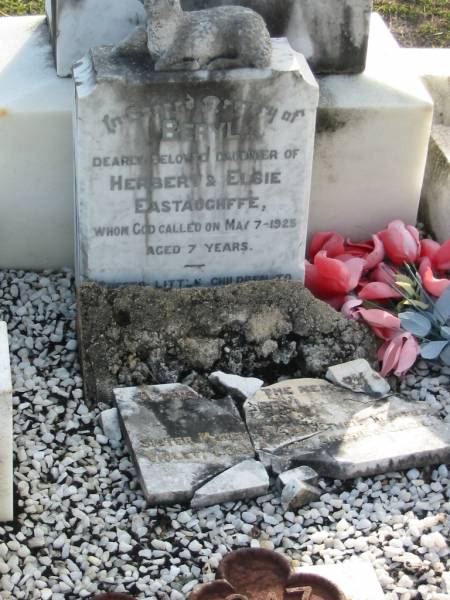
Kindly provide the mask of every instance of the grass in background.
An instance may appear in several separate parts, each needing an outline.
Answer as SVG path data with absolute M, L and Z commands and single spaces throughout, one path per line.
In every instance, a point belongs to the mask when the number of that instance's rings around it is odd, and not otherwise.
M 382 14 L 400 43 L 405 46 L 450 47 L 450 0 L 374 0 L 374 10 Z M 0 15 L 22 15 L 43 13 L 44 0 L 0 0 Z
M 44 13 L 44 0 L 0 0 L 0 16 L 15 15 L 26 15 Z
M 374 0 L 374 10 L 382 14 L 400 43 L 404 46 L 450 47 L 450 0 Z

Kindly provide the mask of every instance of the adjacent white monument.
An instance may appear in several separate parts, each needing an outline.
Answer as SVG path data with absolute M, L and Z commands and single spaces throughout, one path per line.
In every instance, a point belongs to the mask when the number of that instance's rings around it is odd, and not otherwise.
M 140 57 L 132 60 L 106 48 L 93 49 L 74 69 L 76 101 L 75 118 L 77 279 L 109 283 L 142 282 L 163 287 L 180 287 L 218 284 L 279 277 L 302 279 L 318 91 L 318 87 L 303 57 L 292 50 L 286 40 L 274 40 L 272 65 L 266 69 L 242 69 L 154 72 L 150 60 Z
M 7 326 L 5 322 L 0 322 L 0 522 L 9 521 L 13 520 L 13 434 L 12 411 L 12 388 L 9 353 Z
M 67 76 L 71 75 L 73 63 L 81 58 L 92 46 L 117 43 L 133 30 L 138 25 L 145 22 L 146 18 L 142 3 L 138 0 L 46 0 L 45 5 L 52 41 L 58 76 Z

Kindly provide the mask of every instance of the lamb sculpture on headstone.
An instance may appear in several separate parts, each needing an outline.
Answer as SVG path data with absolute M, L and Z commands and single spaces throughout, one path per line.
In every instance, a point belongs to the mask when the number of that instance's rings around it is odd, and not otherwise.
M 193 70 L 205 69 L 209 70 L 241 68 L 266 68 L 270 65 L 272 48 L 270 36 L 263 18 L 251 9 L 240 6 L 225 6 L 190 12 L 183 12 L 179 0 L 141 0 L 145 7 L 148 18 L 147 26 L 140 26 L 117 47 L 116 51 L 122 55 L 138 55 L 149 51 L 156 71 Z

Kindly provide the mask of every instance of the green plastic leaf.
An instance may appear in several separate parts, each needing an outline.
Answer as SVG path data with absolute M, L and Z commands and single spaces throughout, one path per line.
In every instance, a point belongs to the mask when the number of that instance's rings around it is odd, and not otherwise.
M 438 358 L 442 351 L 449 345 L 449 341 L 432 341 L 422 344 L 420 347 L 420 354 L 422 358 L 432 360 Z
M 445 349 L 441 352 L 440 357 L 440 358 L 442 361 L 446 366 L 450 366 L 450 344 L 448 344 Z
M 413 297 L 414 297 L 415 293 L 415 291 L 411 283 L 397 282 L 396 281 L 396 286 L 404 291 L 408 296 Z
M 410 300 L 411 304 L 416 308 L 420 309 L 425 310 L 427 309 L 429 305 L 427 303 L 417 300 Z
M 418 309 L 422 310 L 426 310 L 427 309 L 429 305 L 426 303 L 418 300 L 412 299 L 404 299 L 406 300 L 402 300 L 399 304 L 399 306 L 411 306 Z
M 406 311 L 399 314 L 400 321 L 403 329 L 409 332 L 418 337 L 426 337 L 429 333 L 431 331 L 432 325 L 429 319 L 419 313 L 412 311 Z
M 411 284 L 412 282 L 411 278 L 403 274 L 399 273 L 395 275 L 395 281 L 397 284 L 402 283 L 404 283 Z
M 450 285 L 442 294 L 439 299 L 435 302 L 434 309 L 434 313 L 441 323 L 446 323 L 450 318 Z

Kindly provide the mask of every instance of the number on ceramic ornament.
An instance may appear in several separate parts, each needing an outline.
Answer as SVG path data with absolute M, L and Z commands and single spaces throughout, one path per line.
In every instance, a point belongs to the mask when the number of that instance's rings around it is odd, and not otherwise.
M 298 594 L 298 597 L 296 597 L 296 600 L 310 600 L 310 599 L 312 592 L 312 588 L 309 586 L 302 586 L 304 587 L 287 588 L 286 591 L 288 595 L 294 594 Z

